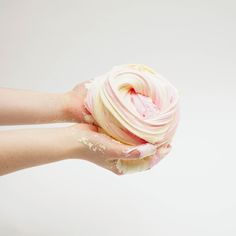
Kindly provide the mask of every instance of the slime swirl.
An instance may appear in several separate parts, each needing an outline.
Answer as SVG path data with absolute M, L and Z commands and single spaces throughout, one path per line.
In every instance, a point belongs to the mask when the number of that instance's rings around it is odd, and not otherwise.
M 157 145 L 160 156 L 166 155 L 170 150 L 172 140 L 177 128 L 179 120 L 179 95 L 178 91 L 169 81 L 149 67 L 138 64 L 127 64 L 113 67 L 110 71 L 93 79 L 87 86 L 88 91 L 85 103 L 86 107 L 93 117 L 97 125 L 101 127 L 104 132 L 120 142 L 130 145 L 137 145 L 145 143 L 151 143 Z M 142 160 L 132 161 L 123 161 L 118 163 L 119 168 L 124 172 L 135 171 L 139 171 L 146 167 L 145 158 Z

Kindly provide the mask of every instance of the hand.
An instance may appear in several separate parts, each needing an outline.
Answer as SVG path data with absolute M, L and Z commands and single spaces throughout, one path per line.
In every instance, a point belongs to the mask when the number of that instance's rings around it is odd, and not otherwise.
M 117 174 L 124 174 L 117 167 L 117 162 L 126 164 L 128 161 L 129 166 L 134 164 L 133 160 L 145 161 L 145 169 L 151 168 L 163 155 L 155 145 L 147 144 L 136 146 L 129 146 L 121 143 L 102 133 L 96 126 L 85 124 L 79 124 L 68 128 L 40 129 L 13 130 L 0 132 L 0 175 L 9 173 L 26 168 L 75 157 L 87 160 L 107 169 L 112 171 Z M 90 115 L 83 104 L 86 94 L 85 81 L 84 83 L 77 85 L 71 92 L 58 94 L 54 93 L 44 93 L 25 90 L 5 89 L 0 89 L 1 98 L 0 103 L 1 110 L 0 123 L 4 125 L 45 123 L 67 121 L 93 122 Z
M 69 121 L 93 124 L 94 120 L 91 114 L 86 108 L 84 105 L 84 101 L 86 97 L 87 93 L 87 90 L 84 85 L 90 81 L 84 81 L 76 86 L 70 91 L 65 94 L 65 109 L 66 119 Z
M 116 163 L 119 159 L 119 163 L 125 161 L 134 163 L 133 160 L 143 161 L 145 158 L 145 168 L 142 170 L 151 168 L 159 159 L 158 158 L 156 147 L 155 145 L 147 144 L 136 146 L 129 146 L 118 142 L 106 135 L 97 131 L 99 131 L 96 126 L 85 124 L 79 124 L 68 127 L 32 129 L 5 130 L 0 132 L 0 175 L 9 173 L 26 168 L 63 160 L 74 158 L 80 158 L 94 163 L 119 175 L 124 174 L 117 168 Z
M 139 160 L 144 157 L 148 162 L 147 170 L 148 169 L 152 168 L 160 159 L 155 145 L 149 144 L 145 144 L 137 146 L 132 146 L 126 145 L 116 141 L 107 135 L 99 132 L 99 128 L 93 125 L 85 124 L 78 124 L 68 128 L 70 135 L 73 134 L 73 140 L 77 143 L 78 147 L 73 155 L 75 156 L 93 163 L 113 172 L 118 175 L 125 174 L 117 168 L 116 164 L 118 160 L 126 161 L 127 160 Z
M 86 81 L 76 86 L 73 90 L 65 93 L 50 93 L 25 90 L 12 89 L 0 88 L 0 105 L 1 109 L 0 118 L 0 125 L 7 125 L 30 124 L 41 124 L 45 123 L 66 122 L 80 122 L 93 123 L 92 117 L 89 113 L 85 107 L 83 103 L 87 93 L 86 89 L 83 85 L 88 82 Z

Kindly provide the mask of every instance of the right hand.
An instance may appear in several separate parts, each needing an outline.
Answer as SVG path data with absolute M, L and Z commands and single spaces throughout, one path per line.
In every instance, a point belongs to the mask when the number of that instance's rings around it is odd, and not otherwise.
M 156 146 L 148 143 L 136 146 L 132 146 L 123 144 L 113 139 L 109 136 L 103 133 L 99 133 L 98 127 L 93 125 L 87 124 L 77 124 L 69 127 L 70 133 L 72 133 L 74 139 L 79 145 L 74 156 L 76 156 L 82 159 L 89 161 L 110 171 L 118 175 L 123 175 L 123 173 L 117 168 L 116 163 L 119 160 L 138 160 L 144 157 L 148 157 L 149 164 L 148 169 L 152 168 L 160 159 Z

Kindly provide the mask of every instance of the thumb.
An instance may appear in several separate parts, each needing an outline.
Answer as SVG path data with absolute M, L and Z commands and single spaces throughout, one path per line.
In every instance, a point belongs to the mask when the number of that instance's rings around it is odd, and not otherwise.
M 132 146 L 124 145 L 126 146 L 122 151 L 120 158 L 121 159 L 140 159 L 145 158 L 145 157 L 154 155 L 157 151 L 157 149 L 155 145 L 149 143 L 145 143 L 147 144 L 144 144 L 136 146 Z

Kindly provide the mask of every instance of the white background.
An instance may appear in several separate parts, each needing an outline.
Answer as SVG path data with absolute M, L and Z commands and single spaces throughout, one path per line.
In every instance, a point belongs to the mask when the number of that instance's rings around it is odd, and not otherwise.
M 0 235 L 6 236 L 31 235 L 37 236 L 66 235 L 72 236 L 83 235 L 115 236 L 126 235 L 147 236 L 198 235 L 231 236 L 236 235 L 236 192 L 235 188 L 236 170 L 235 139 L 236 125 L 235 103 L 236 99 L 235 65 L 236 61 L 235 1 L 226 0 L 170 1 L 127 0 L 111 1 L 85 1 L 68 0 L 54 1 L 42 0 L 34 1 L 0 0 L 0 86 L 54 92 L 62 92 L 70 89 L 80 82 L 94 77 L 109 70 L 112 66 L 127 63 L 140 63 L 149 65 L 170 80 L 181 92 L 181 121 L 174 139 L 172 152 L 152 170 L 132 175 L 118 176 L 87 162 L 71 160 L 29 169 L 0 177 Z

